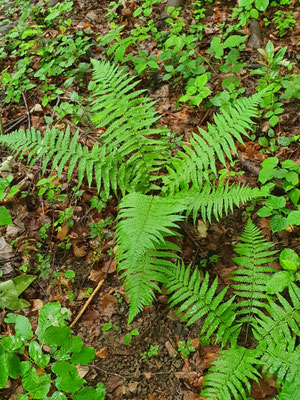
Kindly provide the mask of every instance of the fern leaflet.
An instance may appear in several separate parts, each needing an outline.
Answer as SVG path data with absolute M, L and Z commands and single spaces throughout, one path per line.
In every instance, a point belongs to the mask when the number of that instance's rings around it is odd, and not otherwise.
M 209 285 L 209 275 L 207 272 L 202 282 L 200 271 L 196 268 L 192 274 L 190 265 L 186 268 L 182 262 L 181 267 L 177 266 L 173 268 L 170 272 L 166 286 L 167 290 L 166 294 L 172 294 L 169 300 L 170 307 L 174 307 L 181 303 L 181 306 L 178 308 L 177 313 L 185 313 L 181 320 L 187 322 L 187 327 L 201 318 L 205 317 L 201 332 L 208 339 L 215 333 L 215 343 L 222 342 L 223 346 L 229 340 L 235 342 L 240 329 L 238 325 L 232 326 L 235 316 L 233 309 L 233 305 L 234 297 L 227 301 L 221 304 L 228 288 L 223 289 L 219 294 L 216 294 L 218 283 L 217 277 L 211 285 Z
M 214 366 L 209 369 L 209 373 L 205 378 L 204 386 L 209 386 L 200 393 L 208 400 L 232 400 L 232 395 L 235 400 L 246 399 L 246 394 L 244 386 L 246 386 L 248 392 L 251 393 L 251 386 L 249 379 L 255 380 L 257 383 L 260 375 L 255 366 L 260 363 L 258 359 L 258 351 L 254 350 L 250 350 L 242 347 L 234 347 L 227 350 L 221 351 L 221 356 L 211 364 Z
M 260 231 L 249 218 L 245 229 L 240 239 L 243 243 L 238 244 L 233 250 L 242 257 L 232 258 L 234 262 L 242 267 L 232 272 L 231 279 L 237 283 L 230 286 L 235 290 L 235 294 L 244 300 L 237 302 L 237 314 L 244 316 L 239 320 L 242 322 L 248 322 L 252 319 L 253 315 L 257 313 L 260 308 L 264 308 L 266 304 L 264 301 L 266 298 L 267 285 L 271 274 L 277 271 L 265 264 L 273 261 L 277 258 L 272 256 L 278 252 L 270 249 L 274 244 L 266 242 Z
M 266 306 L 266 310 L 268 311 L 269 315 L 264 314 L 263 312 L 259 311 L 254 321 L 252 321 L 253 333 L 255 337 L 258 341 L 266 340 L 269 336 L 273 338 L 274 341 L 279 341 L 283 334 L 287 338 L 291 338 L 293 333 L 298 336 L 300 336 L 300 331 L 299 327 L 300 321 L 300 289 L 293 282 L 288 287 L 292 305 L 280 294 L 277 292 L 277 297 L 280 304 L 275 303 L 272 299 L 269 301 L 269 305 Z

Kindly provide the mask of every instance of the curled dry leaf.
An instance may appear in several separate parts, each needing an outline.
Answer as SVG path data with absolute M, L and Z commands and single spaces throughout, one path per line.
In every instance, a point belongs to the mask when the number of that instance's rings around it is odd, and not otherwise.
M 103 347 L 101 348 L 96 352 L 96 356 L 100 358 L 101 359 L 105 359 L 107 357 L 108 353 L 107 347 Z

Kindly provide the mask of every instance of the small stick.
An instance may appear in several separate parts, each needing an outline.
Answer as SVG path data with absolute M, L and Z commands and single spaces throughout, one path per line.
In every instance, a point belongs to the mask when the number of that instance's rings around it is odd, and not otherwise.
M 103 278 L 98 284 L 96 288 L 94 290 L 77 316 L 74 320 L 70 325 L 69 327 L 72 328 L 77 322 L 83 314 L 91 302 L 94 297 L 97 293 L 103 284 L 104 282 Z

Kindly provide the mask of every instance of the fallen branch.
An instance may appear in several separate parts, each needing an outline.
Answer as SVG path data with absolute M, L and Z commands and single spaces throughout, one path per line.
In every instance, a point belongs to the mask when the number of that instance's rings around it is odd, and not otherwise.
M 69 327 L 71 328 L 75 327 L 74 326 L 81 317 L 93 299 L 103 284 L 104 282 L 104 280 L 101 280 L 98 284 L 96 288 L 94 290 L 77 316 L 70 325 Z

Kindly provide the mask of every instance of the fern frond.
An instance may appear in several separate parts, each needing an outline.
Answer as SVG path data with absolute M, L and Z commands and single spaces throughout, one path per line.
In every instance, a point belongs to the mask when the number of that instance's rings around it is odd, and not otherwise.
M 265 340 L 270 336 L 275 341 L 279 341 L 283 334 L 287 338 L 291 338 L 293 333 L 298 336 L 300 336 L 300 331 L 299 327 L 300 323 L 300 289 L 293 283 L 291 283 L 288 288 L 291 301 L 291 305 L 280 293 L 276 293 L 279 303 L 280 304 L 275 303 L 272 299 L 269 300 L 269 304 L 265 307 L 269 315 L 262 313 L 264 312 L 259 311 L 254 321 L 252 321 L 253 333 L 258 342 Z
M 201 318 L 205 317 L 201 332 L 208 339 L 214 334 L 216 335 L 215 339 L 215 343 L 222 342 L 222 346 L 229 340 L 232 342 L 236 341 L 237 336 L 239 332 L 239 325 L 232 326 L 235 316 L 233 309 L 233 305 L 234 297 L 223 303 L 222 303 L 228 288 L 223 289 L 220 293 L 216 294 L 218 283 L 217 277 L 210 286 L 209 283 L 209 275 L 207 272 L 202 282 L 200 271 L 196 268 L 191 275 L 191 266 L 185 267 L 183 262 L 181 266 L 177 266 L 170 270 L 168 280 L 166 284 L 167 289 L 166 294 L 172 294 L 169 300 L 170 308 L 181 304 L 176 313 L 185 313 L 180 321 L 187 321 L 187 327 Z
M 115 192 L 117 188 L 116 179 L 118 158 L 116 152 L 108 155 L 105 146 L 101 148 L 96 143 L 91 151 L 86 146 L 82 146 L 78 141 L 78 132 L 71 138 L 69 126 L 64 133 L 53 126 L 51 129 L 47 128 L 43 137 L 40 131 L 33 129 L 25 131 L 21 129 L 10 134 L 0 136 L 0 143 L 10 148 L 15 154 L 21 157 L 28 151 L 27 161 L 31 168 L 39 159 L 43 158 L 42 167 L 42 173 L 44 173 L 48 165 L 52 160 L 51 170 L 57 169 L 57 174 L 60 176 L 64 168 L 68 163 L 68 180 L 70 180 L 75 169 L 77 169 L 78 183 L 78 187 L 86 176 L 90 186 L 95 177 L 98 190 L 100 193 L 101 185 L 104 184 L 104 189 L 107 196 L 112 188 Z
M 247 395 L 246 396 L 245 386 L 249 394 L 251 389 L 250 379 L 258 382 L 258 378 L 261 376 L 255 365 L 259 365 L 258 354 L 258 350 L 251 350 L 241 347 L 234 347 L 220 352 L 221 356 L 217 360 L 212 363 L 214 365 L 209 369 L 209 373 L 205 378 L 204 386 L 209 386 L 201 392 L 201 396 L 205 396 L 205 399 L 210 400 L 232 400 L 232 395 L 235 400 L 246 399 Z
M 183 145 L 183 151 L 179 151 L 176 156 L 172 158 L 171 164 L 168 168 L 169 175 L 162 179 L 169 193 L 173 194 L 181 190 L 188 190 L 191 184 L 200 189 L 203 184 L 203 179 L 208 180 L 211 172 L 217 177 L 217 171 L 216 160 L 218 160 L 226 167 L 226 162 L 225 157 L 232 161 L 232 153 L 236 154 L 236 148 L 234 142 L 234 138 L 243 145 L 243 140 L 241 135 L 248 137 L 247 130 L 251 130 L 253 123 L 251 119 L 258 115 L 257 107 L 262 97 L 262 92 L 247 98 L 241 98 L 236 100 L 234 104 L 230 106 L 228 111 L 223 110 L 214 116 L 214 125 L 208 124 L 207 132 L 199 127 L 199 134 L 193 133 L 189 145 Z
M 178 258 L 175 252 L 181 250 L 174 244 L 165 240 L 165 244 L 162 243 L 155 245 L 155 250 L 146 250 L 142 257 L 138 260 L 136 264 L 122 274 L 121 278 L 125 277 L 124 286 L 126 290 L 126 293 L 130 300 L 130 304 L 128 320 L 128 325 L 142 309 L 146 305 L 151 305 L 155 296 L 154 291 L 162 292 L 158 284 L 159 283 L 166 283 L 169 274 L 169 270 L 175 266 L 170 259 Z
M 238 244 L 233 251 L 242 256 L 233 258 L 233 261 L 241 267 L 230 273 L 233 275 L 230 279 L 238 283 L 231 285 L 237 296 L 243 299 L 236 304 L 238 309 L 237 314 L 242 316 L 239 322 L 249 322 L 253 316 L 261 308 L 265 308 L 267 296 L 266 294 L 268 282 L 272 273 L 276 272 L 276 270 L 266 265 L 277 258 L 272 256 L 278 252 L 270 249 L 274 243 L 267 242 L 259 230 L 249 218 L 245 229 L 240 239 L 242 243 Z
M 171 228 L 177 228 L 176 223 L 184 218 L 178 214 L 183 210 L 183 206 L 169 199 L 163 198 L 156 196 L 148 196 L 137 193 L 133 193 L 124 197 L 120 204 L 119 220 L 116 231 L 118 248 L 117 257 L 119 263 L 118 268 L 119 271 L 124 271 L 121 277 L 126 277 L 125 285 L 127 289 L 127 293 L 132 301 L 131 303 L 130 320 L 135 316 L 142 306 L 151 304 L 153 289 L 158 289 L 158 286 L 152 281 L 164 282 L 166 274 L 166 267 L 171 265 L 163 259 L 176 256 L 171 251 L 178 250 L 177 246 L 165 241 L 165 236 L 175 236 L 179 234 Z
M 160 118 L 153 107 L 154 102 L 145 97 L 140 96 L 145 90 L 133 91 L 138 82 L 121 68 L 104 61 L 92 60 L 94 70 L 93 79 L 91 87 L 93 94 L 90 100 L 92 104 L 92 121 L 97 128 L 106 128 L 101 136 L 102 143 L 107 147 L 108 153 L 117 151 L 119 159 L 122 160 L 123 167 L 126 172 L 126 181 L 131 190 L 146 192 L 151 189 L 151 176 L 164 165 L 170 156 L 169 145 L 167 139 L 169 132 L 165 127 L 152 128 L 153 124 Z
M 209 220 L 210 222 L 213 215 L 218 221 L 224 214 L 227 215 L 229 211 L 233 211 L 233 206 L 235 205 L 239 207 L 241 203 L 245 203 L 250 200 L 257 198 L 259 194 L 258 189 L 252 189 L 247 186 L 238 184 L 229 186 L 229 183 L 221 184 L 216 187 L 209 182 L 206 182 L 200 190 L 195 186 L 190 189 L 191 190 L 183 191 L 173 197 L 186 205 L 186 209 L 187 215 L 193 214 L 192 215 L 195 222 L 199 212 L 204 221 Z
M 291 339 L 281 335 L 282 336 L 275 341 L 272 337 L 268 337 L 264 340 L 260 342 L 258 348 L 262 355 L 261 358 L 261 362 L 263 366 L 262 372 L 263 374 L 268 373 L 268 376 L 275 375 L 277 379 L 278 386 L 283 383 L 296 381 L 300 382 L 300 345 L 295 346 L 296 340 L 295 336 Z

